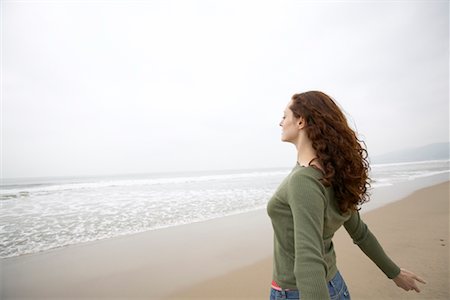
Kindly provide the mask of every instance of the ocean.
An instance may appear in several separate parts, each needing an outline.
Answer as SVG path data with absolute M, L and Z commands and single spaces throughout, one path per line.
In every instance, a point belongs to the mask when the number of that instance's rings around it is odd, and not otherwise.
M 211 219 L 265 208 L 268 201 L 284 177 L 290 172 L 291 168 L 236 170 L 181 173 L 72 178 L 3 179 L 0 194 L 0 258 L 8 258 L 80 243 L 207 220 Z M 450 159 L 420 162 L 372 165 L 371 176 L 373 180 L 372 189 L 390 186 L 426 177 L 441 175 L 448 179 Z

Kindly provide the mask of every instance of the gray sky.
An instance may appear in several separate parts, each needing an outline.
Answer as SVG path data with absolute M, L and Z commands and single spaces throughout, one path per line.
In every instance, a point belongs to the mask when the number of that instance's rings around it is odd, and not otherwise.
M 280 1 L 194 1 L 190 0 L 120 1 L 14 1 L 2 0 L 1 4 L 2 62 L 2 122 L 2 174 L 3 178 L 161 172 L 168 171 L 230 169 L 292 166 L 296 158 L 295 147 L 280 141 L 279 122 L 283 111 L 292 94 L 309 90 L 321 90 L 336 99 L 348 114 L 349 122 L 366 142 L 371 155 L 438 142 L 446 142 L 449 138 L 449 1 L 332 1 L 328 2 Z

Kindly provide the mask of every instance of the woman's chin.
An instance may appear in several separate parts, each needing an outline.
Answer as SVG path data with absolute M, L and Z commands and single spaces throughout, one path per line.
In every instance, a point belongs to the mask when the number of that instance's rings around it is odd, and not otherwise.
M 282 142 L 293 143 L 293 141 L 288 139 L 289 138 L 281 137 L 281 140 Z

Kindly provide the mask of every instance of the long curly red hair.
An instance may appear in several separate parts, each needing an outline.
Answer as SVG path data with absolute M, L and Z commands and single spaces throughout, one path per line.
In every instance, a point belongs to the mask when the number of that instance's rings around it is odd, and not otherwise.
M 358 206 L 369 200 L 368 188 L 370 188 L 369 167 L 368 155 L 365 144 L 349 126 L 345 117 L 341 110 L 332 98 L 320 91 L 310 91 L 305 93 L 295 94 L 292 98 L 292 104 L 290 108 L 296 118 L 302 117 L 306 122 L 306 132 L 308 137 L 312 142 L 312 146 L 316 152 L 318 160 L 320 161 L 324 169 L 324 175 L 321 181 L 326 186 L 332 186 L 334 190 L 336 200 L 342 213 L 353 210 L 358 210 Z

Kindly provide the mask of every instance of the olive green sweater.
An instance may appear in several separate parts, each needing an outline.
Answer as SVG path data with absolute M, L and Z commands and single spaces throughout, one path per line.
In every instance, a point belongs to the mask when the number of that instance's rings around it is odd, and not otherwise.
M 334 197 L 334 193 L 331 187 L 325 187 L 319 180 L 322 176 L 321 172 L 311 167 L 304 167 L 297 164 L 284 180 L 268 203 L 267 211 L 271 219 L 274 231 L 274 250 L 273 279 L 282 289 L 299 289 L 302 300 L 313 299 L 329 299 L 327 284 L 337 273 L 336 258 L 332 240 L 334 233 L 343 225 L 353 240 L 368 257 L 390 278 L 396 277 L 401 272 L 399 268 L 385 253 L 375 237 L 369 230 L 366 224 L 362 221 L 358 212 L 349 212 L 341 214 Z

